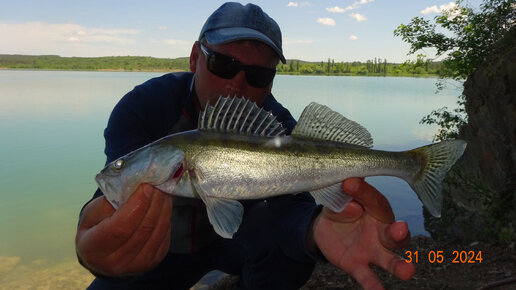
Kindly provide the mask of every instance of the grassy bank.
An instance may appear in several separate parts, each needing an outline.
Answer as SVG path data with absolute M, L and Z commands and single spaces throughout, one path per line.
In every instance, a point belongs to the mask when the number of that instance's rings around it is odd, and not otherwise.
M 148 71 L 152 72 L 185 71 L 189 70 L 189 57 L 175 58 L 161 58 L 138 56 L 80 57 L 62 57 L 55 55 L 12 55 L 0 54 L 0 69 L 23 69 L 46 70 L 69 70 L 92 71 Z M 310 62 L 299 60 L 287 60 L 287 64 L 278 64 L 278 74 L 293 75 L 321 75 L 346 76 L 437 76 L 441 65 L 437 62 L 419 61 L 409 61 L 400 64 L 387 62 L 387 60 L 375 59 L 364 62 L 335 62 L 329 59 L 325 62 Z
M 94 71 L 184 71 L 189 69 L 189 59 L 185 57 L 173 59 L 136 56 L 122 56 L 100 57 L 62 57 L 54 55 L 43 55 L 39 56 L 21 55 L 0 55 L 0 68 L 9 69 L 31 69 L 54 70 L 71 70 Z

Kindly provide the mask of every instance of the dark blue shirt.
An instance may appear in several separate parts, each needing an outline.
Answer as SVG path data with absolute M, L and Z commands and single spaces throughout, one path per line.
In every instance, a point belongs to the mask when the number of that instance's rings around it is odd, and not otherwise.
M 193 89 L 193 73 L 187 72 L 171 73 L 151 79 L 136 87 L 122 98 L 111 113 L 107 127 L 104 132 L 106 142 L 105 153 L 107 157 L 106 164 L 134 150 L 169 134 L 174 132 L 197 128 L 197 114 L 195 108 L 195 93 Z M 286 195 L 268 199 L 267 203 L 271 217 L 275 221 L 273 230 L 276 241 L 287 256 L 298 261 L 313 261 L 313 256 L 307 251 L 306 246 L 307 233 L 314 216 L 320 209 L 316 206 L 312 197 L 307 192 L 295 195 Z M 202 202 L 188 203 L 177 202 L 177 206 L 185 205 L 196 208 L 193 212 L 189 211 L 183 212 L 176 207 L 177 196 L 174 200 L 173 223 L 181 223 L 181 227 L 177 226 L 172 228 L 183 228 L 186 232 L 182 234 L 172 232 L 171 249 L 186 252 L 192 252 L 203 246 L 199 241 L 207 243 L 214 234 L 213 230 L 206 217 Z M 276 101 L 272 95 L 268 95 L 263 105 L 264 109 L 273 113 L 290 134 L 296 123 L 289 111 Z M 101 191 L 97 190 L 93 198 L 103 195 Z M 199 208 L 203 214 L 197 219 Z

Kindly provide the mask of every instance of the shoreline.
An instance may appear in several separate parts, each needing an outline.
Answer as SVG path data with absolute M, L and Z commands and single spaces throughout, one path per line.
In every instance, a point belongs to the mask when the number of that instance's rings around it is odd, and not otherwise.
M 142 72 L 155 73 L 159 72 L 163 73 L 176 72 L 188 72 L 185 70 L 172 69 L 170 70 L 159 69 L 145 70 L 136 70 L 114 69 L 94 69 L 90 70 L 82 69 L 61 69 L 39 68 L 16 68 L 0 67 L 0 71 L 49 71 L 64 72 L 68 71 L 73 72 Z M 434 74 L 427 74 L 423 75 L 413 74 L 367 74 L 362 75 L 358 74 L 311 74 L 291 73 L 287 73 L 279 72 L 275 75 L 292 76 L 324 76 L 345 77 L 402 77 L 425 78 L 438 78 L 438 75 Z

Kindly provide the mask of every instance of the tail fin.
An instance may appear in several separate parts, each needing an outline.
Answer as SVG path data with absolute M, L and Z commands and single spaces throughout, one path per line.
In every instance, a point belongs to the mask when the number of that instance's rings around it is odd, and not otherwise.
M 465 141 L 457 139 L 458 140 L 448 140 L 438 143 L 417 148 L 410 151 L 422 155 L 424 162 L 424 167 L 416 177 L 409 183 L 420 199 L 425 207 L 434 217 L 441 217 L 441 212 L 443 200 L 442 189 L 443 185 L 442 183 L 448 171 L 462 155 L 467 145 Z

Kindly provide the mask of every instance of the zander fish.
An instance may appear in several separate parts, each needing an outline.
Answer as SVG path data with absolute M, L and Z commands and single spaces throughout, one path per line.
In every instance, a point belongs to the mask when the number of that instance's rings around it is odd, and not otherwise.
M 223 237 L 231 238 L 238 229 L 243 215 L 243 205 L 237 200 L 252 199 L 262 199 L 274 196 L 308 191 L 321 204 L 336 212 L 342 211 L 351 198 L 342 191 L 341 183 L 345 178 L 385 175 L 398 177 L 407 181 L 431 214 L 440 217 L 442 202 L 442 182 L 447 172 L 465 150 L 466 142 L 462 140 L 450 140 L 402 152 L 390 152 L 371 149 L 373 141 L 369 132 L 359 124 L 320 104 L 312 103 L 305 108 L 290 136 L 286 136 L 283 127 L 272 114 L 257 107 L 255 103 L 243 98 L 220 98 L 214 106 L 208 105 L 199 118 L 198 129 L 169 135 L 134 151 L 108 164 L 96 177 L 99 187 L 113 206 L 117 208 L 126 201 L 140 183 L 148 183 L 165 192 L 179 196 L 202 199 L 206 206 L 209 219 L 216 232 Z

